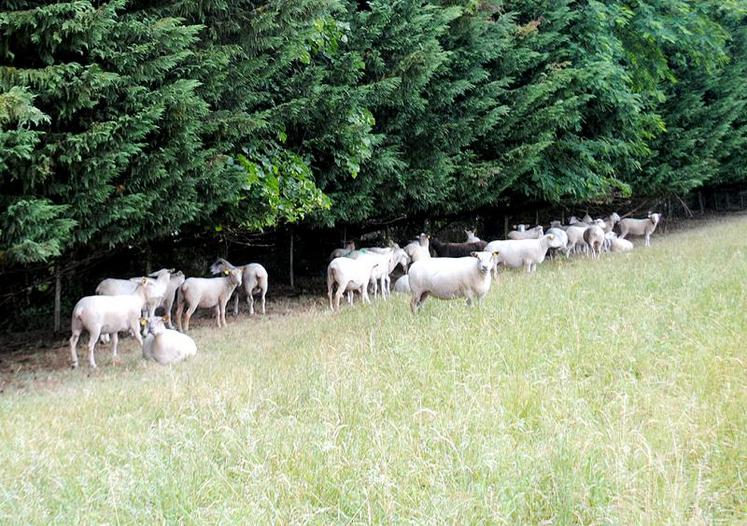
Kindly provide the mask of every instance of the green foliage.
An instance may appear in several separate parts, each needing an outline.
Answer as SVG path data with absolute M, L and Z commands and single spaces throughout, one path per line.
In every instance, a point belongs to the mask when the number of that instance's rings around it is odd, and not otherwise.
M 746 1 L 632 0 L 599 1 L 429 0 L 209 0 L 198 2 L 167 0 L 9 0 L 0 11 L 0 210 L 5 263 L 25 263 L 50 259 L 84 246 L 89 251 L 162 238 L 182 229 L 267 229 L 289 221 L 331 225 L 407 216 L 458 213 L 524 200 L 571 203 L 606 200 L 616 196 L 684 193 L 705 184 L 744 183 L 747 136 L 745 77 L 747 70 Z

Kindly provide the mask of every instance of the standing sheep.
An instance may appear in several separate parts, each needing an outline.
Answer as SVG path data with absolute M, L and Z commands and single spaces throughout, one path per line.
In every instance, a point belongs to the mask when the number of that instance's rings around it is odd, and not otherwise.
M 250 315 L 254 315 L 254 295 L 259 293 L 261 301 L 261 308 L 263 316 L 266 313 L 265 308 L 265 297 L 268 290 L 268 274 L 265 268 L 259 263 L 251 263 L 237 267 L 221 257 L 210 267 L 213 274 L 219 274 L 226 270 L 239 269 L 242 271 L 242 280 L 243 288 L 250 311 Z M 239 299 L 241 287 L 237 287 L 234 303 L 234 316 L 238 316 L 239 310 Z
M 657 226 L 661 218 L 661 214 L 657 213 L 649 213 L 648 217 L 644 219 L 625 218 L 619 222 L 620 230 L 620 239 L 624 239 L 628 235 L 645 237 L 645 246 L 650 246 L 650 237 L 656 229 Z
M 597 224 L 593 224 L 584 231 L 583 236 L 584 241 L 591 251 L 591 256 L 598 259 L 601 254 L 602 247 L 605 241 L 605 234 L 603 229 Z
M 493 269 L 494 277 L 497 277 L 497 264 L 502 263 L 508 267 L 515 268 L 524 267 L 528 273 L 536 270 L 536 265 L 543 262 L 549 249 L 562 247 L 561 241 L 552 234 L 548 234 L 538 239 L 516 240 L 499 240 L 490 242 L 486 247 L 486 251 L 494 252 L 498 251 L 499 255 L 496 259 L 496 265 Z
M 368 287 L 372 277 L 372 273 L 374 269 L 378 264 L 377 260 L 371 258 L 353 259 L 345 257 L 336 258 L 328 265 L 327 274 L 327 289 L 330 307 L 331 310 L 339 310 L 339 306 L 342 295 L 349 291 L 358 291 L 360 294 L 364 303 L 370 303 L 368 295 Z M 348 296 L 349 302 L 352 303 L 352 296 Z M 335 286 L 337 289 L 335 293 Z
M 96 368 L 94 353 L 97 341 L 102 334 L 111 334 L 113 362 L 117 357 L 118 333 L 125 331 L 131 332 L 141 346 L 143 342 L 140 332 L 140 318 L 148 297 L 153 294 L 153 289 L 157 287 L 153 279 L 142 277 L 136 286 L 133 294 L 87 296 L 79 300 L 73 309 L 71 323 L 72 334 L 69 342 L 73 368 L 78 368 L 77 344 L 81 334 L 85 330 L 89 335 L 88 347 L 89 351 L 89 363 L 92 368 Z
M 514 240 L 537 239 L 544 235 L 543 227 L 539 225 L 529 229 L 523 231 L 515 230 L 508 233 L 508 239 Z
M 411 293 L 411 310 L 415 315 L 429 295 L 442 299 L 451 299 L 461 297 L 467 298 L 467 304 L 472 305 L 476 299 L 479 303 L 490 289 L 491 281 L 491 270 L 495 264 L 498 254 L 484 251 L 474 252 L 471 256 L 456 258 L 434 258 L 417 262 L 412 265 L 408 274 Z
M 474 242 L 470 243 L 450 243 L 442 242 L 437 239 L 431 239 L 430 244 L 438 257 L 446 257 L 457 258 L 470 256 L 471 252 L 482 251 L 487 244 L 485 241 Z
M 176 312 L 178 329 L 183 332 L 189 330 L 189 320 L 197 308 L 214 308 L 218 327 L 227 326 L 225 318 L 226 305 L 236 287 L 242 285 L 242 269 L 236 268 L 223 270 L 224 276 L 215 278 L 188 278 L 179 289 Z M 182 319 L 185 303 L 187 307 L 187 311 Z

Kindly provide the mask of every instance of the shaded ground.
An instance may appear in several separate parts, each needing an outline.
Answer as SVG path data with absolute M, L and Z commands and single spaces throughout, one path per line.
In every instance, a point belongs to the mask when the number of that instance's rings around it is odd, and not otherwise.
M 0 335 L 0 394 L 11 388 L 24 388 L 31 384 L 46 385 L 54 382 L 48 372 L 69 368 L 70 358 L 67 332 L 56 336 L 47 331 L 37 331 L 18 334 Z M 294 293 L 288 286 L 271 287 L 267 301 L 267 319 L 272 320 L 326 307 L 325 284 L 319 280 L 305 280 L 299 288 L 303 293 Z M 676 231 L 700 227 L 711 222 L 733 217 L 746 216 L 745 211 L 720 215 L 698 216 L 686 220 L 670 221 L 654 234 L 654 244 L 657 238 Z M 191 323 L 195 328 L 213 325 L 212 311 L 200 309 L 196 312 Z M 132 338 L 124 337 L 120 339 L 119 354 L 125 356 L 135 353 L 140 353 L 140 349 Z M 87 352 L 87 337 L 84 336 L 79 343 L 78 352 L 81 363 L 85 363 Z M 105 364 L 110 363 L 111 357 L 108 345 L 98 344 L 97 353 L 103 351 L 101 355 Z M 248 316 L 248 309 L 245 302 L 240 302 L 240 317 Z M 229 304 L 227 316 L 230 325 L 233 316 L 233 299 Z M 635 239 L 637 246 L 643 242 L 639 239 Z M 319 291 L 316 295 L 312 293 L 313 289 Z

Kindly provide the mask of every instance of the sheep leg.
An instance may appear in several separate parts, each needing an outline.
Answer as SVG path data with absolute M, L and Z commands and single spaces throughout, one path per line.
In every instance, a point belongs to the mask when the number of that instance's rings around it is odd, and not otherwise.
M 239 292 L 237 287 L 235 294 L 234 305 L 234 317 L 237 317 L 239 313 Z
M 215 316 L 218 328 L 222 328 L 222 318 L 221 313 L 220 304 L 217 304 L 214 309 L 215 313 Z
M 263 289 L 261 295 L 261 304 L 262 314 L 265 315 L 265 301 L 266 289 Z
M 182 322 L 184 307 L 184 303 L 181 299 L 181 297 L 180 296 L 178 303 L 177 301 L 176 319 L 177 329 L 181 332 L 183 332 Z
M 650 235 L 651 234 L 647 233 L 645 235 L 645 246 L 650 246 Z
M 195 305 L 190 305 L 184 317 L 184 332 L 188 331 L 189 329 L 189 325 L 191 317 L 195 311 L 197 307 L 198 303 L 195 303 Z
M 247 302 L 249 306 L 250 314 L 252 317 L 255 313 L 254 308 L 254 301 L 252 291 L 248 291 L 250 292 L 247 295 Z
M 345 291 L 347 285 L 346 283 L 345 287 L 340 286 L 337 291 L 335 295 L 335 302 L 333 310 L 338 310 L 339 312 L 340 306 L 340 301 Z M 348 300 L 352 305 L 352 300 L 351 296 L 352 292 L 348 292 Z
M 72 367 L 77 368 L 79 364 L 78 362 L 77 347 L 77 343 L 78 343 L 81 331 L 76 329 L 73 332 L 71 337 L 69 341 L 70 345 L 70 349 L 72 361 Z
M 116 357 L 117 359 L 118 339 L 118 334 L 119 333 L 115 332 L 111 334 L 112 348 L 112 365 L 116 365 L 117 362 Z M 139 331 L 135 331 L 134 335 L 135 334 L 139 335 Z
M 94 353 L 95 347 L 98 340 L 101 332 L 101 328 L 97 326 L 93 331 L 89 333 L 88 350 L 89 348 L 89 363 L 91 368 L 96 368 L 97 366 L 95 362 Z M 112 341 L 115 341 L 113 334 L 112 336 Z
M 370 299 L 368 293 L 368 287 L 364 285 L 364 286 L 361 287 L 361 290 L 362 302 L 370 304 Z

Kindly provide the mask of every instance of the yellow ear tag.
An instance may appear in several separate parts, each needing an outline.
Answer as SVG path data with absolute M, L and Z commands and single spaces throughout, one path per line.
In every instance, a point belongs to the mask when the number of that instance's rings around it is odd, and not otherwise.
M 147 320 L 145 318 L 141 318 L 140 321 L 140 325 L 144 327 L 147 323 Z
M 229 270 L 225 270 L 223 271 L 224 275 L 228 276 L 230 273 L 230 271 Z
M 145 277 L 142 278 L 142 283 L 145 284 L 147 283 L 147 278 Z

